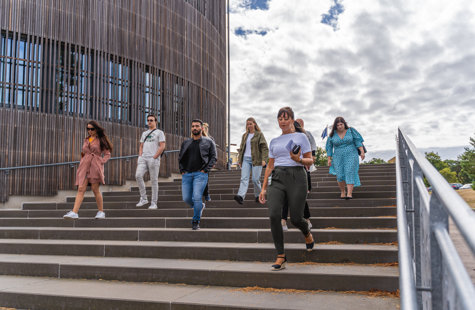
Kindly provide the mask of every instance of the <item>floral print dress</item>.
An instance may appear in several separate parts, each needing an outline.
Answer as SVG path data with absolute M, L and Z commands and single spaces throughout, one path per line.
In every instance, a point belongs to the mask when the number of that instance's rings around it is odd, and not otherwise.
M 332 163 L 330 167 L 329 173 L 337 176 L 337 182 L 346 182 L 346 184 L 352 184 L 356 187 L 361 185 L 358 173 L 359 169 L 359 161 L 357 148 L 361 147 L 364 141 L 361 135 L 353 128 L 348 128 L 342 140 L 335 130 L 333 137 L 328 137 L 326 147 L 327 156 L 332 157 Z

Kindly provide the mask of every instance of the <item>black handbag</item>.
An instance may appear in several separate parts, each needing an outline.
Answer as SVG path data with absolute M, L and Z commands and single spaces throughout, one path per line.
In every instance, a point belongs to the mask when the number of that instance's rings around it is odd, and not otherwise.
M 364 144 L 362 142 L 362 145 L 364 153 L 367 153 L 367 150 Z M 357 148 L 358 155 L 361 155 L 361 151 L 355 144 L 356 150 Z M 352 127 L 351 129 L 353 137 L 354 136 L 353 129 Z

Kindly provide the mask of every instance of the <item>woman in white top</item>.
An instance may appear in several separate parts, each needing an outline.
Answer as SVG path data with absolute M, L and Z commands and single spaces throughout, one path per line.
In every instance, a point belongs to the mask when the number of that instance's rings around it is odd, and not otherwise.
M 272 140 L 269 146 L 269 159 L 259 199 L 262 204 L 266 203 L 266 192 L 267 194 L 267 202 L 271 224 L 271 230 L 277 254 L 276 262 L 272 266 L 272 270 L 280 270 L 284 269 L 287 261 L 284 250 L 283 235 L 283 231 L 281 223 L 281 215 L 283 206 L 287 204 L 290 211 L 291 222 L 294 226 L 301 230 L 305 238 L 306 247 L 307 251 L 311 251 L 314 246 L 314 240 L 308 223 L 304 218 L 304 210 L 307 194 L 307 178 L 305 167 L 313 163 L 310 144 L 305 134 L 296 132 L 293 124 L 294 120 L 294 113 L 290 107 L 284 107 L 279 110 L 277 118 L 282 131 L 282 135 Z M 268 188 L 268 179 L 272 172 L 271 183 Z

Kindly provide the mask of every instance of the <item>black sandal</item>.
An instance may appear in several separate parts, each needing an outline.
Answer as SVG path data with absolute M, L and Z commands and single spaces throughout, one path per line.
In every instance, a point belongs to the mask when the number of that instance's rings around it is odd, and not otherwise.
M 283 257 L 278 255 L 277 258 L 282 258 L 285 260 L 280 264 L 278 264 L 276 263 L 272 265 L 272 271 L 279 271 L 285 269 L 286 267 L 287 261 L 285 253 Z

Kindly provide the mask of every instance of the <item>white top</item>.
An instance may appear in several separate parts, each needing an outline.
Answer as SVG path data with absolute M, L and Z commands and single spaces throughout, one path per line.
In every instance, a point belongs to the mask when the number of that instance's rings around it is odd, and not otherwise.
M 251 149 L 251 145 L 250 142 L 254 135 L 254 133 L 249 133 L 247 138 L 246 143 L 245 150 L 243 156 L 247 156 L 252 157 Z
M 310 144 L 307 137 L 304 133 L 300 133 L 296 132 L 296 133 L 282 135 L 278 137 L 271 140 L 269 147 L 269 158 L 275 158 L 274 166 L 303 166 L 303 165 L 291 159 L 290 152 L 287 147 L 292 139 L 294 145 L 300 145 L 301 149 L 301 153 L 300 157 L 303 158 L 303 154 L 311 152 Z
M 140 138 L 140 143 L 143 143 L 143 148 L 142 157 L 147 158 L 152 158 L 157 152 L 159 148 L 160 142 L 165 142 L 165 136 L 162 130 L 156 129 L 153 133 L 149 135 L 149 134 L 152 130 L 148 130 L 142 133 L 141 140 Z M 146 136 L 147 138 L 146 142 L 145 140 Z M 148 134 L 149 136 L 147 137 Z

